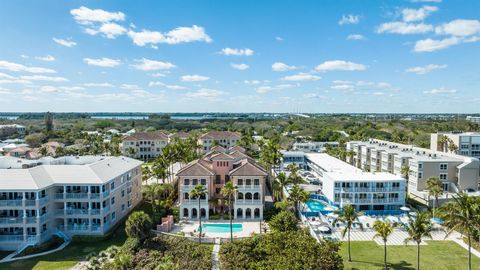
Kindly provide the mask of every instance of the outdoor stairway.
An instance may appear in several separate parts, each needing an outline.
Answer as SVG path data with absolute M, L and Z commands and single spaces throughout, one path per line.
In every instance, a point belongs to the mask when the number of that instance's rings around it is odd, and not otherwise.
M 219 262 L 219 257 L 220 242 L 220 238 L 216 238 L 215 241 L 215 243 L 212 252 L 213 267 L 212 268 L 213 270 L 217 270 L 220 269 Z

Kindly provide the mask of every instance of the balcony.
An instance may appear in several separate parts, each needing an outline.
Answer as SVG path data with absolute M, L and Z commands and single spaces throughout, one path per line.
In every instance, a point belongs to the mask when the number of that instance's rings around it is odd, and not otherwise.
M 91 209 L 90 212 L 91 215 L 100 215 L 100 209 Z
M 48 196 L 46 196 L 44 197 L 39 199 L 39 205 L 43 205 L 47 203 L 48 201 Z
M 103 192 L 102 191 L 102 195 L 105 199 L 105 197 L 109 196 L 110 192 L 111 191 L 107 190 Z
M 37 223 L 37 217 L 26 217 L 26 223 L 29 224 L 33 224 Z
M 384 203 L 388 202 L 388 199 L 384 198 L 386 199 L 373 199 L 373 203 Z
M 0 207 L 21 207 L 23 205 L 23 201 L 22 199 L 18 199 L 16 200 L 0 200 Z
M 69 199 L 88 199 L 88 193 L 66 193 L 66 198 Z
M 61 216 L 65 215 L 65 209 L 55 209 L 54 212 L 55 215 L 61 215 Z
M 89 225 L 81 224 L 69 224 L 66 226 L 67 230 L 68 231 L 81 232 L 85 232 L 90 230 Z
M 28 199 L 29 200 L 25 200 L 25 206 L 35 206 L 36 204 L 36 200 L 32 200 Z
M 104 207 L 100 210 L 104 213 L 105 213 L 109 211 L 110 211 L 110 206 L 108 205 Z
M 21 235 L 0 235 L 0 242 L 12 242 L 23 241 L 23 234 Z
M 100 193 L 91 193 L 90 196 L 91 199 L 100 199 Z
M 262 204 L 262 201 L 260 200 L 247 200 L 243 199 L 245 200 L 235 200 L 234 205 L 255 205 Z
M 54 197 L 56 199 L 64 199 L 64 193 L 56 193 Z
M 371 199 L 356 199 L 356 203 L 370 203 L 371 201 Z
M 48 219 L 49 215 L 46 213 L 42 215 L 41 215 L 39 219 L 40 219 L 40 223 L 42 223 L 46 221 Z
M 67 209 L 66 211 L 66 215 L 89 215 L 89 210 L 87 209 Z
M 238 185 L 237 187 L 239 192 L 240 191 L 247 191 L 251 190 L 254 191 L 258 191 L 262 190 L 262 186 L 260 185 Z
M 198 200 L 196 199 L 185 199 L 181 201 L 181 204 L 193 204 L 198 205 Z M 202 199 L 204 200 L 200 200 L 201 205 L 208 205 L 208 200 L 206 199 Z
M 1 218 L 0 219 L 0 224 L 22 224 L 23 222 L 23 218 L 21 217 L 3 217 Z
M 368 187 L 358 187 L 354 190 L 356 190 L 356 192 L 369 192 L 372 190 Z

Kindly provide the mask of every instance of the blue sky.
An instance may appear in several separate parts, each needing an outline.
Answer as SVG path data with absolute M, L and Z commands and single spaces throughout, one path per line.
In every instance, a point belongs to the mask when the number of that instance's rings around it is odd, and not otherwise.
M 458 112 L 471 113 L 480 111 L 480 1 L 446 0 L 362 1 L 301 1 L 209 1 L 194 0 L 190 1 L 0 1 L 0 21 L 2 37 L 0 44 L 0 111 L 88 111 L 205 112 Z

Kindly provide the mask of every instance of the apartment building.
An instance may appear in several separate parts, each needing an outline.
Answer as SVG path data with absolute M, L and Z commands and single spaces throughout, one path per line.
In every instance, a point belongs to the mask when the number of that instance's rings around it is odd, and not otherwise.
M 263 219 L 263 211 L 265 199 L 267 172 L 251 158 L 244 153 L 241 148 L 233 147 L 226 149 L 220 146 L 212 147 L 212 151 L 206 153 L 203 157 L 188 164 L 177 172 L 179 187 L 179 191 L 180 217 L 186 219 L 197 219 L 200 214 L 204 218 L 208 219 L 210 214 L 226 212 L 226 200 L 221 193 L 222 188 L 225 183 L 232 181 L 234 185 L 238 187 L 231 210 L 235 219 Z M 198 184 L 204 185 L 209 194 L 200 198 L 200 210 L 198 206 L 198 198 L 190 198 L 190 191 Z
M 210 151 L 212 146 L 214 145 L 214 142 L 216 142 L 221 146 L 225 148 L 229 148 L 236 145 L 237 143 L 241 138 L 241 134 L 237 132 L 225 131 L 210 131 L 200 136 L 198 142 L 202 147 L 203 152 L 206 153 Z
M 169 137 L 162 132 L 139 132 L 126 136 L 123 140 L 121 147 L 123 155 L 143 160 L 148 160 L 156 157 L 160 155 L 162 151 L 167 145 L 169 141 Z
M 293 151 L 314 152 L 322 153 L 326 150 L 327 146 L 327 145 L 334 148 L 339 146 L 339 142 L 323 142 L 313 141 L 309 141 L 307 142 L 297 142 L 293 143 L 292 149 Z
M 9 136 L 14 134 L 25 135 L 26 131 L 26 127 L 22 125 L 14 124 L 9 124 L 7 125 L 0 125 L 0 137 L 4 137 Z
M 478 116 L 468 116 L 467 115 L 466 120 L 471 122 L 473 123 L 480 124 L 480 117 Z
M 471 191 L 478 191 L 478 186 L 480 161 L 475 158 L 462 156 L 451 153 L 445 153 L 428 149 L 402 144 L 394 143 L 386 141 L 372 139 L 367 141 L 352 141 L 347 144 L 347 151 L 353 151 L 354 155 L 350 158 L 350 163 L 359 168 L 374 172 L 388 172 L 397 175 L 403 175 L 402 168 L 409 168 L 408 177 L 408 191 L 410 195 L 422 202 L 426 203 L 428 200 L 428 193 L 426 190 L 426 183 L 428 178 L 433 176 L 437 177 L 442 181 L 445 193 L 444 200 L 460 190 Z
M 358 211 L 374 211 L 399 210 L 405 203 L 405 179 L 400 176 L 385 172 L 365 172 L 347 163 L 327 154 L 313 153 L 309 153 L 304 156 L 308 167 L 318 175 L 322 184 L 322 193 L 326 198 L 342 207 L 346 205 L 353 205 Z
M 480 158 L 480 133 L 476 132 L 438 132 L 431 134 L 431 138 L 430 149 L 434 151 L 453 153 L 465 156 Z M 443 137 L 447 138 L 449 140 L 442 140 Z
M 299 168 L 304 169 L 306 168 L 305 156 L 305 152 L 301 151 L 292 151 L 280 150 L 281 155 L 282 155 L 281 159 L 280 168 L 286 170 L 288 166 L 289 165 L 294 163 L 295 164 L 299 166 Z
M 48 157 L 37 160 L 28 160 L 10 157 L 0 157 L 0 250 L 16 250 L 47 241 L 54 235 L 102 235 L 106 233 L 128 214 L 142 200 L 141 185 L 141 161 L 125 157 L 83 156 L 79 157 L 69 156 L 55 159 Z

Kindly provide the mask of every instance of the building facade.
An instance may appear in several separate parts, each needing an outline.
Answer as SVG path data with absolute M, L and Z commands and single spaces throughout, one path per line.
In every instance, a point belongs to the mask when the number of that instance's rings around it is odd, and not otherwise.
M 430 150 L 435 151 L 458 154 L 463 156 L 467 156 L 471 157 L 480 158 L 480 133 L 474 132 L 439 132 L 431 134 Z M 444 136 L 447 140 L 442 139 Z
M 388 172 L 397 175 L 402 175 L 409 179 L 407 187 L 410 195 L 424 203 L 428 201 L 428 192 L 426 189 L 426 183 L 429 177 L 438 177 L 442 182 L 446 199 L 453 194 L 461 190 L 473 192 L 478 191 L 479 173 L 479 169 L 480 163 L 478 159 L 449 153 L 444 153 L 414 146 L 373 139 L 365 141 L 352 141 L 347 143 L 347 151 L 353 151 L 353 155 L 348 162 L 361 169 L 374 172 Z
M 229 148 L 236 145 L 241 138 L 241 134 L 237 132 L 225 131 L 211 131 L 204 134 L 199 137 L 198 142 L 201 146 L 204 153 L 210 152 L 212 146 L 214 146 L 216 141 L 220 146 L 228 149 Z
M 332 147 L 334 148 L 339 146 L 339 142 L 322 142 L 310 141 L 308 142 L 297 142 L 293 143 L 292 150 L 296 151 L 311 152 L 315 152 L 322 153 L 326 150 L 327 146 Z
M 169 137 L 165 134 L 161 132 L 137 132 L 123 138 L 123 141 L 121 147 L 123 155 L 143 160 L 148 160 L 159 156 L 167 145 L 169 141 Z
M 232 146 L 229 150 L 219 146 L 216 146 L 201 158 L 188 164 L 177 172 L 179 187 L 180 218 L 185 219 L 197 219 L 200 215 L 204 218 L 208 219 L 210 214 L 223 213 L 228 212 L 227 199 L 223 197 L 221 191 L 224 184 L 230 181 L 238 188 L 233 203 L 231 210 L 235 219 L 243 219 L 250 220 L 263 218 L 263 211 L 265 199 L 267 172 L 251 158 L 247 156 L 241 148 Z M 207 195 L 200 198 L 200 210 L 198 204 L 198 198 L 190 198 L 190 192 L 198 184 L 204 185 L 207 191 Z
M 141 185 L 141 162 L 127 157 L 110 157 L 88 156 L 76 157 L 71 156 L 53 159 L 49 158 L 37 160 L 27 160 L 5 157 L 0 159 L 0 249 L 9 250 L 17 250 L 27 246 L 45 242 L 54 235 L 102 235 L 106 233 L 128 214 L 142 200 Z
M 385 172 L 365 172 L 347 163 L 326 154 L 309 153 L 305 155 L 307 166 L 319 176 L 322 184 L 322 192 L 324 196 L 341 207 L 348 205 L 353 205 L 358 211 L 374 211 L 399 210 L 405 203 L 405 179 L 400 176 Z

